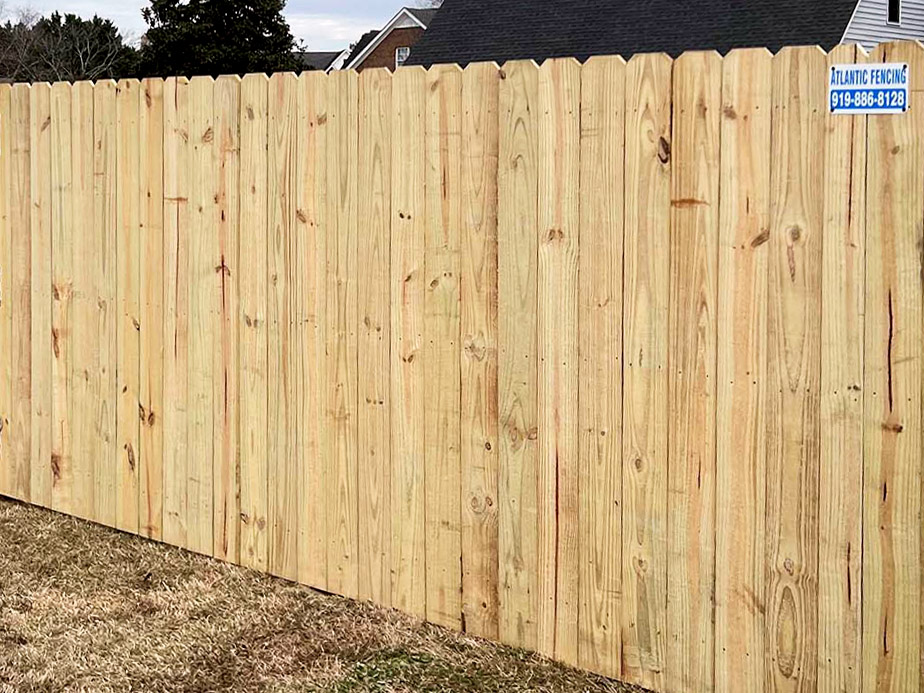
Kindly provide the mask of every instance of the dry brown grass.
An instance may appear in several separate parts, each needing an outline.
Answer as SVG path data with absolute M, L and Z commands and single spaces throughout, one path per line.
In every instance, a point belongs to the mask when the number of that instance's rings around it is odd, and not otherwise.
M 201 693 L 214 691 L 259 692 L 329 691 L 333 693 L 445 691 L 491 691 L 514 693 L 529 691 L 627 691 L 638 690 L 550 663 L 540 657 L 445 631 L 391 611 L 343 599 L 43 510 L 0 499 L 0 693 L 31 691 Z

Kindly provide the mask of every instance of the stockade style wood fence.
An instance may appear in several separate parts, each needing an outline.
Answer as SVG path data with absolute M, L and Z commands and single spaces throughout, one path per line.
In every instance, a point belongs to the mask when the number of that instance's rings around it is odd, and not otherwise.
M 924 386 L 924 47 L 909 43 L 881 46 L 870 56 L 854 47 L 708 53 L 548 61 L 386 71 L 0 86 L 0 414 L 0 493 L 538 652 L 659 691 L 887 691 L 905 693 L 922 690 L 922 390 Z M 829 65 L 855 61 L 908 61 L 912 82 L 911 111 L 901 117 L 832 117 L 826 110 Z

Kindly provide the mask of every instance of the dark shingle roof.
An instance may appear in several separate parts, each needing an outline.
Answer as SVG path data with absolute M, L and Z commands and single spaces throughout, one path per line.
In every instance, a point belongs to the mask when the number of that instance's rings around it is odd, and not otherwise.
M 297 52 L 296 57 L 299 61 L 306 69 L 321 70 L 326 70 L 330 65 L 341 53 L 341 51 L 329 52 L 312 52 Z
M 345 60 L 344 65 L 349 65 L 379 34 L 381 30 L 375 29 L 376 30 L 371 30 L 362 35 L 362 36 L 354 45 L 349 55 Z
M 627 58 L 636 53 L 663 51 L 675 56 L 686 50 L 714 49 L 724 53 L 735 47 L 765 46 L 774 51 L 785 45 L 818 45 L 829 49 L 840 42 L 858 0 L 446 0 L 422 39 L 413 48 L 408 64 L 462 63 L 492 60 L 499 62 L 514 59 L 574 56 L 582 60 L 591 55 L 621 55 Z
M 435 17 L 439 10 L 438 8 L 426 9 L 406 7 L 405 10 L 417 18 L 420 22 L 426 26 L 429 26 L 433 18 Z

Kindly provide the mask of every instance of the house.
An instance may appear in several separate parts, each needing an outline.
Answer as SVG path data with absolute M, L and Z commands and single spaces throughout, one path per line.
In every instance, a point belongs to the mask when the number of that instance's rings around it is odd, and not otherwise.
M 439 10 L 404 7 L 380 30 L 367 33 L 357 44 L 345 64 L 344 69 L 354 69 L 358 71 L 376 67 L 393 69 L 405 63 L 412 50 L 424 34 Z
M 869 48 L 885 40 L 924 38 L 924 0 L 541 0 L 446 0 L 436 17 L 413 51 L 407 64 L 428 66 L 439 63 L 461 63 L 523 59 L 542 60 L 553 57 L 575 56 L 582 60 L 592 55 L 621 55 L 626 58 L 636 53 L 665 52 L 675 56 L 687 50 L 714 49 L 724 54 L 733 48 L 763 46 L 775 51 L 786 45 L 819 45 L 827 50 L 842 42 L 860 43 Z
M 305 70 L 316 70 L 327 71 L 338 68 L 334 66 L 335 61 L 346 52 L 344 51 L 335 51 L 331 52 L 296 52 L 295 56 Z

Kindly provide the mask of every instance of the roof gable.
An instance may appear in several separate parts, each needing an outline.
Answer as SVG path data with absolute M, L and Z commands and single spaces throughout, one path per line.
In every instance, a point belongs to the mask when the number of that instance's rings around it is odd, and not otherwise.
M 635 53 L 666 52 L 675 56 L 687 50 L 714 49 L 724 53 L 735 47 L 764 46 L 774 51 L 785 45 L 818 45 L 829 49 L 840 42 L 858 0 L 541 0 L 446 0 L 428 30 L 414 48 L 407 64 L 426 65 L 450 62 L 498 61 L 573 56 L 584 59 L 592 55 L 618 54 L 627 58 Z
M 424 10 L 404 7 L 386 24 L 384 28 L 375 35 L 361 50 L 355 51 L 346 64 L 345 69 L 356 69 L 385 39 L 395 29 L 415 26 L 426 30 L 431 19 L 436 14 L 438 10 Z

